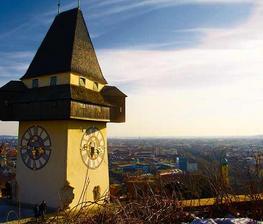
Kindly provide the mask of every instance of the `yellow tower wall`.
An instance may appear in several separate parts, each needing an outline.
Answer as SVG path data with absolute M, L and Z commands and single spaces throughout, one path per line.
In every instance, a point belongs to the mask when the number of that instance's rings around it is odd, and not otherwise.
M 26 167 L 23 162 L 19 151 L 19 154 L 18 152 L 16 177 L 18 186 L 17 193 L 17 199 L 21 202 L 27 204 L 39 204 L 42 200 L 46 201 L 48 206 L 56 208 L 61 206 L 60 203 L 60 197 L 59 192 L 61 188 L 65 185 L 66 175 L 66 165 L 67 133 L 68 129 L 67 122 L 63 121 L 32 121 L 28 122 L 19 122 L 19 144 L 20 146 L 21 139 L 26 130 L 31 127 L 35 125 L 41 126 L 46 130 L 50 137 L 51 141 L 51 155 L 48 162 L 42 169 L 34 171 Z
M 85 87 L 92 90 L 100 92 L 105 85 L 98 83 L 98 89 L 94 89 L 94 84 L 95 82 L 91 80 L 86 78 L 87 77 L 82 77 L 85 78 L 86 82 L 86 83 Z M 81 76 L 80 75 L 75 73 L 71 73 L 70 76 L 70 84 L 73 85 L 77 85 L 78 87 L 79 83 L 79 80 Z
M 21 203 L 30 204 L 39 204 L 42 200 L 46 201 L 48 206 L 55 208 L 63 207 L 64 203 L 62 202 L 64 197 L 62 191 L 69 186 L 73 188 L 74 198 L 69 207 L 73 207 L 81 202 L 94 200 L 93 193 L 93 188 L 100 185 L 101 195 L 102 195 L 109 190 L 109 176 L 108 161 L 107 140 L 106 123 L 102 122 L 75 120 L 67 120 L 63 121 L 41 121 L 19 122 L 19 146 L 22 137 L 28 128 L 36 125 L 40 126 L 46 130 L 50 137 L 52 146 L 51 147 L 52 151 L 48 162 L 42 169 L 34 171 L 26 167 L 23 162 L 20 153 L 18 153 L 17 166 L 17 182 L 18 186 L 17 193 L 18 193 L 17 198 Z M 86 130 L 91 127 L 95 127 L 100 130 L 104 138 L 105 144 L 105 151 L 104 158 L 100 166 L 95 169 L 89 169 L 82 160 L 80 151 L 82 138 Z M 64 193 L 71 195 L 71 191 L 70 193 Z
M 108 160 L 107 141 L 106 122 L 98 122 L 84 121 L 72 120 L 68 122 L 68 141 L 67 164 L 67 181 L 69 182 L 70 186 L 74 188 L 74 199 L 70 206 L 73 207 L 82 202 L 90 201 L 94 201 L 93 194 L 93 190 L 95 186 L 100 186 L 101 191 L 101 195 L 109 191 L 109 177 Z M 83 163 L 80 151 L 81 147 L 81 141 L 86 129 L 90 128 L 95 127 L 99 129 L 103 136 L 105 141 L 105 151 L 104 158 L 101 164 L 98 168 L 94 169 L 90 169 Z
M 59 73 L 61 74 L 48 75 L 34 78 L 26 79 L 22 80 L 25 85 L 29 88 L 32 88 L 32 82 L 34 79 L 38 79 L 39 84 L 38 82 L 39 87 L 45 87 L 50 86 L 50 78 L 56 76 L 57 78 L 57 85 L 61 85 L 70 84 L 70 73 Z
M 34 79 L 38 79 L 38 83 L 39 87 L 45 87 L 50 86 L 50 78 L 56 76 L 57 78 L 57 85 L 63 85 L 68 84 L 72 85 L 79 86 L 79 81 L 81 76 L 79 74 L 73 73 L 59 73 L 61 74 L 47 75 L 34 78 L 26 79 L 22 80 L 25 85 L 29 88 L 32 88 L 32 82 Z M 85 87 L 91 90 L 97 91 L 100 92 L 103 88 L 105 85 L 98 83 L 98 89 L 94 89 L 94 86 L 95 82 L 85 77 L 82 77 L 86 79 L 86 83 Z

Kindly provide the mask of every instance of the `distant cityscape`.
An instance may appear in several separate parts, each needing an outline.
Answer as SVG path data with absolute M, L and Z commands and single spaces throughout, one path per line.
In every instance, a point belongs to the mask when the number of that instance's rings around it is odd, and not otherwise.
M 108 147 L 109 151 L 109 168 L 111 195 L 121 198 L 132 197 L 138 197 L 138 190 L 143 188 L 142 192 L 146 192 L 145 185 L 152 184 L 157 192 L 159 186 L 164 184 L 169 191 L 169 184 L 175 188 L 175 178 L 180 186 L 184 186 L 185 192 L 190 191 L 184 182 L 190 178 L 199 179 L 206 175 L 216 174 L 220 172 L 220 164 L 223 159 L 228 160 L 230 182 L 233 189 L 238 193 L 244 193 L 247 189 L 243 188 L 248 184 L 244 184 L 251 175 L 263 177 L 263 171 L 262 163 L 263 157 L 263 138 L 259 136 L 247 138 L 168 138 L 157 139 L 159 138 L 117 139 L 109 139 Z M 0 136 L 0 192 L 3 197 L 7 192 L 7 184 L 15 178 L 17 149 L 17 137 L 11 136 Z M 211 197 L 207 188 L 202 197 Z M 193 198 L 193 195 L 188 196 Z

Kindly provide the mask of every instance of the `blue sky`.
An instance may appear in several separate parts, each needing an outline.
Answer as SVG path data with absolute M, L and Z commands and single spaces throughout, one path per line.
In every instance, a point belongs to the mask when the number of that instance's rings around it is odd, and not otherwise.
M 260 114 L 263 110 L 260 97 L 261 89 L 261 78 L 260 74 L 263 52 L 260 54 L 263 40 L 262 3 L 258 0 L 103 0 L 81 0 L 81 6 L 104 74 L 109 83 L 116 85 L 128 95 L 128 123 L 120 125 L 110 125 L 110 136 L 175 136 L 242 135 L 263 133 L 263 129 L 258 125 L 261 120 Z M 56 14 L 57 8 L 55 0 L 36 1 L 30 0 L 2 0 L 0 11 L 0 85 L 11 79 L 18 79 L 24 74 L 34 54 L 44 37 Z M 77 6 L 77 0 L 61 0 L 61 12 Z M 0 133 L 17 133 L 16 124 L 10 124 L 10 129 L 6 129 L 6 123 L 1 123 L 0 128 Z M 248 105 L 254 105 L 255 110 L 249 109 Z M 145 127 L 139 127 L 143 121 Z M 253 86 L 248 89 L 248 82 Z
M 169 3 L 160 3 L 153 0 L 143 4 L 144 0 L 123 0 L 107 1 L 91 0 L 81 1 L 83 12 L 88 23 L 90 32 L 94 43 L 97 49 L 112 48 L 136 48 L 167 49 L 182 48 L 196 45 L 202 36 L 198 31 L 190 31 L 197 28 L 224 27 L 232 27 L 240 23 L 248 18 L 253 8 L 253 4 L 246 2 L 227 4 L 220 3 L 216 4 L 172 4 L 178 0 L 166 1 Z M 0 31 L 1 49 L 8 52 L 17 51 L 35 51 L 43 38 L 56 14 L 56 0 L 39 1 L 27 0 L 23 1 L 15 0 L 1 0 Z M 61 10 L 66 10 L 77 5 L 77 0 L 62 0 L 61 6 Z

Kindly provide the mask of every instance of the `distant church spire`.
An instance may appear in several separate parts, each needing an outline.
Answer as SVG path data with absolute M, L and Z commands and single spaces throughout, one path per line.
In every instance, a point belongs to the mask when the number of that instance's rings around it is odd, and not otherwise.
M 80 0 L 78 0 L 78 7 L 80 10 Z

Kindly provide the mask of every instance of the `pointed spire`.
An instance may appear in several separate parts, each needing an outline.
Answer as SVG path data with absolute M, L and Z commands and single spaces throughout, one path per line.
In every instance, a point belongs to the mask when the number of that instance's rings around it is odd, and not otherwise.
M 61 5 L 60 0 L 58 0 L 58 5 L 57 3 L 58 9 L 58 14 L 60 14 L 60 7 Z
M 82 12 L 77 8 L 58 14 L 57 15 L 46 36 L 38 50 L 25 75 L 20 79 L 24 79 L 68 72 L 74 72 L 91 80 L 103 84 L 108 84 L 104 77 L 97 59 L 96 55 Z

